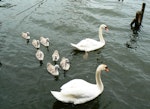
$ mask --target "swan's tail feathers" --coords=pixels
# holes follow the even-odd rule
[[[71,46],[77,48],[77,45],[72,43],[71,42]]]
[[[51,93],[57,100],[62,101],[63,99],[62,94],[59,92],[55,91],[51,91]]]
[[[61,92],[53,91],[51,91],[51,94],[59,101],[66,103],[73,103],[74,99],[75,98],[71,98],[73,97],[63,95]]]

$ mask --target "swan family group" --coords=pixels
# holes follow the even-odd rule
[[[90,83],[82,79],[74,79],[66,83],[59,89],[61,89],[60,93],[59,91],[51,91],[51,94],[58,100],[62,102],[67,103],[80,104],[85,103],[94,99],[100,95],[103,91],[104,90],[104,86],[101,79],[101,72],[104,71],[108,72],[109,70],[106,64],[101,64],[97,67],[95,75],[96,83],[97,84]],[[77,44],[71,43],[71,46],[76,49],[80,51],[90,52],[101,48],[105,45],[105,41],[103,37],[102,30],[108,30],[108,28],[105,24],[101,24],[99,28],[99,41],[89,38],[84,39],[82,40],[78,43]],[[42,65],[42,61],[44,58],[44,53],[39,49],[41,44],[48,48],[49,44],[49,38],[40,37],[40,40],[37,40],[33,39],[32,44],[34,47],[38,49],[36,53],[36,57],[40,62],[41,66]],[[55,50],[52,56],[53,61],[57,64],[53,65],[49,62],[47,64],[47,71],[51,73],[52,75],[57,76],[59,75],[58,68],[59,70],[59,64],[58,66],[57,62],[59,59],[60,58],[58,50]],[[63,57],[60,62],[60,66],[61,66],[63,70],[69,70],[70,66],[70,63],[68,58]],[[25,33],[22,33],[22,37],[25,38],[28,43],[30,39],[29,32]]]

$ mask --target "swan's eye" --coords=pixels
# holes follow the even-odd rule
[[[108,30],[108,27],[106,25],[105,30]]]
[[[106,65],[105,70],[107,72],[109,72],[109,69]]]

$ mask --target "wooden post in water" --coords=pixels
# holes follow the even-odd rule
[[[139,12],[136,12],[136,15],[135,20],[134,18],[130,25],[132,30],[136,32],[140,29],[141,21],[141,11],[137,11]],[[133,26],[134,23],[134,28]]]
[[[134,33],[137,33],[138,29],[139,30],[142,23],[143,15],[144,15],[145,5],[147,4],[143,3],[142,6],[142,7],[141,11],[137,11],[136,14],[135,20],[134,18],[130,25],[132,30],[133,30]],[[133,26],[134,23],[134,28]]]
[[[142,6],[141,13],[142,11],[141,22],[142,23],[144,13],[145,9],[146,3],[143,3]]]

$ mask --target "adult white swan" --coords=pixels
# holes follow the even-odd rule
[[[69,82],[65,84],[61,87],[61,91],[60,92],[56,91],[51,91],[52,95],[58,100],[62,102],[68,103],[79,104],[80,104],[90,101],[94,99],[98,96],[103,92],[104,88],[101,78],[101,72],[102,70],[109,71],[108,67],[106,66],[108,65],[102,64],[98,66],[96,72],[96,84],[94,84],[87,82],[84,80],[80,79],[76,79],[72,80]]]
[[[93,39],[87,38],[80,41],[79,43],[75,44],[71,43],[71,46],[75,47],[77,50],[82,51],[89,52],[95,50],[96,50],[103,47],[105,45],[105,41],[103,37],[102,32],[103,29],[108,30],[108,28],[105,24],[101,24],[103,25],[100,25],[99,30],[99,37],[100,41],[95,40]]]

